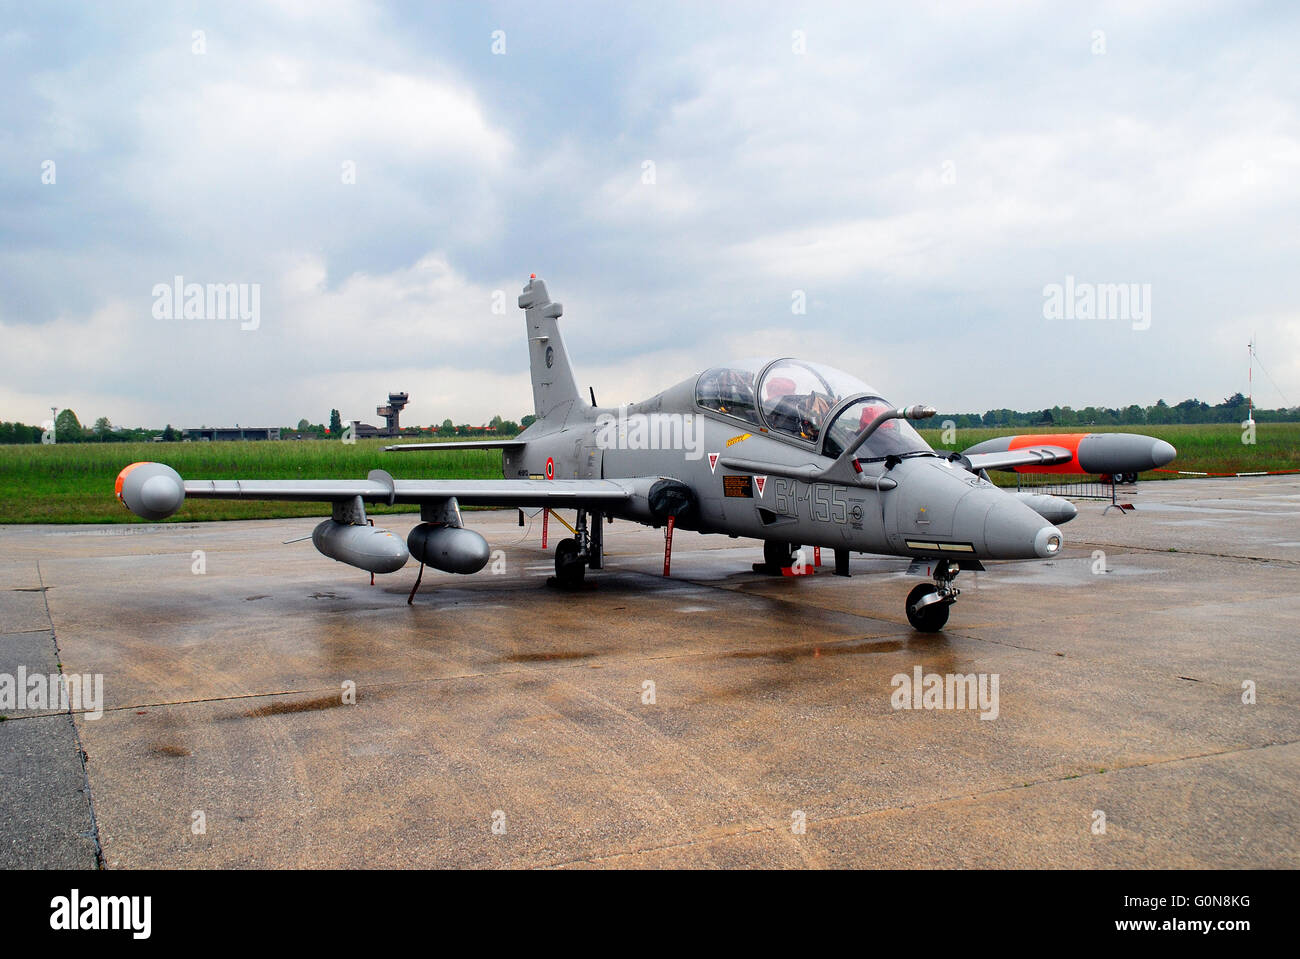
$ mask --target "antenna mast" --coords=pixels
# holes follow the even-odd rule
[[[1253,360],[1255,352],[1254,343],[1254,335],[1252,332],[1252,336],[1248,346],[1249,359],[1248,364],[1248,412],[1247,425],[1253,425]]]

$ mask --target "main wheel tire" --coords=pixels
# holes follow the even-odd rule
[[[941,602],[931,603],[916,610],[915,604],[924,597],[937,592],[937,587],[932,584],[920,584],[912,589],[907,598],[905,609],[908,620],[914,629],[923,632],[937,632],[947,623],[950,603]]]
[[[787,542],[767,540],[764,544],[764,562],[772,572],[793,566],[794,557],[797,547]]]
[[[577,539],[567,538],[562,540],[557,544],[555,552],[555,571],[557,583],[564,588],[572,589],[580,587],[584,581],[586,563],[580,555],[580,551]]]

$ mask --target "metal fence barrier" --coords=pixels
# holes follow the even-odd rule
[[[1116,484],[1115,477],[1089,476],[1074,478],[1059,474],[1017,473],[1017,491],[1060,496],[1064,498],[1109,501],[1104,513],[1113,508],[1122,512],[1135,510],[1132,503],[1118,501],[1117,488],[1124,488],[1127,496],[1136,494],[1136,483]]]

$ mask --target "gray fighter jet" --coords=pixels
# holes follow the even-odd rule
[[[604,526],[615,518],[666,529],[665,571],[674,528],[763,540],[766,572],[804,568],[811,546],[833,551],[836,574],[848,575],[851,552],[910,557],[909,572],[930,579],[909,592],[905,613],[916,630],[941,630],[960,591],[953,584],[961,570],[982,570],[981,560],[1049,559],[1063,548],[1059,524],[1075,515],[1066,499],[1006,493],[981,476],[985,470],[1069,463],[1072,451],[1051,445],[964,454],[935,452],[911,425],[935,414],[929,406],[894,407],[865,382],[829,366],[791,358],[749,359],[713,367],[635,405],[607,409],[580,394],[559,328],[562,306],[550,300],[545,283],[533,276],[517,301],[525,313],[536,421],[515,439],[388,446],[399,453],[481,448],[503,450],[503,480],[396,480],[378,468],[362,480],[185,480],[163,463],[134,463],[118,475],[116,493],[124,504],[143,519],[158,520],[175,513],[186,497],[316,501],[332,504],[332,516],[316,527],[312,540],[322,554],[372,573],[394,573],[412,557],[439,570],[469,574],[483,569],[491,554],[485,539],[464,525],[460,505],[576,510],[575,536],[555,545],[555,582],[569,588],[582,584],[586,570],[602,568]],[[422,519],[405,540],[367,521],[366,503],[417,503]]]

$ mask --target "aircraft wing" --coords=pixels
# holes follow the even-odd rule
[[[521,448],[525,446],[527,441],[515,439],[501,439],[497,440],[473,441],[458,441],[427,443],[396,444],[384,447],[384,451],[409,451],[487,449],[504,449]]]
[[[183,486],[186,498],[242,499],[332,502],[360,496],[363,501],[381,503],[417,503],[456,498],[461,505],[567,507],[628,499],[632,494],[630,489],[608,480],[392,480],[390,485],[383,477],[363,480],[185,480]]]
[[[183,480],[172,468],[160,463],[135,463],[123,470],[118,476],[115,491],[117,498],[135,514],[150,520],[162,520],[180,508],[186,498],[207,499],[241,499],[315,502],[342,504],[359,497],[363,502],[386,504],[403,503],[432,503],[453,498],[463,505],[569,508],[593,508],[634,497],[636,488],[634,482],[590,479],[535,480],[527,479],[467,480],[395,480],[384,470],[371,470],[366,479],[300,480]]]
[[[995,470],[1024,465],[1054,465],[1068,463],[1073,459],[1073,452],[1062,447],[1050,446],[1038,446],[995,452],[967,454],[962,456],[962,460],[972,472],[978,473],[983,470]]]

